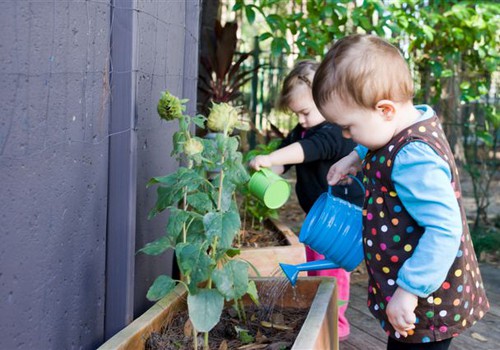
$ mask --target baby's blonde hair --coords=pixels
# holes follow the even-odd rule
[[[319,63],[311,60],[302,60],[304,61],[299,61],[285,78],[277,104],[278,110],[284,111],[288,109],[290,104],[293,97],[293,93],[294,89],[300,85],[305,85],[312,89],[312,85],[315,73],[319,66]]]
[[[347,103],[370,109],[374,109],[378,101],[386,99],[396,102],[405,102],[413,100],[414,90],[412,78],[407,64],[398,49],[383,39],[373,35],[361,35],[357,34],[345,37],[337,41],[328,52],[317,70],[313,84],[313,97],[316,104],[319,108],[333,99],[340,98]]]

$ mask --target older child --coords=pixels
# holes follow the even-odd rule
[[[288,109],[296,113],[299,119],[299,123],[282,143],[279,149],[268,155],[257,156],[250,163],[251,167],[258,170],[262,167],[269,167],[278,173],[282,173],[295,164],[297,177],[296,191],[299,202],[303,210],[308,213],[316,200],[322,193],[327,191],[328,187],[326,176],[331,165],[351,152],[355,145],[352,141],[342,137],[340,127],[327,123],[315,105],[312,96],[311,84],[316,70],[319,64],[310,60],[298,62],[285,79],[277,107],[283,110]],[[339,298],[343,300],[349,300],[349,289],[350,277],[349,273],[342,269],[309,272],[309,275],[333,276],[337,278]],[[332,193],[337,196],[361,206],[363,201],[364,192],[355,184],[346,186],[336,186],[332,187]],[[341,340],[346,339],[350,331],[348,322],[344,315],[347,305],[340,308],[339,313],[339,336]],[[321,260],[323,256],[306,247],[306,256],[308,261]]]
[[[363,210],[363,238],[366,264],[369,276],[368,307],[389,336],[387,349],[448,349],[451,339],[483,317],[489,308],[471,239],[462,202],[458,172],[450,148],[437,117],[429,106],[413,106],[412,101],[414,92],[411,74],[405,61],[398,50],[383,39],[369,35],[352,35],[339,40],[329,51],[317,71],[313,85],[313,95],[317,106],[326,119],[342,127],[344,137],[350,137],[360,145],[349,155],[332,166],[328,175],[328,183],[335,184],[362,166],[365,177],[366,194]]]

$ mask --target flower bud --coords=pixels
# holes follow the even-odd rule
[[[217,132],[223,132],[226,130],[231,133],[232,131],[238,121],[238,113],[237,109],[233,107],[226,103],[214,103],[208,118],[207,126],[210,129]]]
[[[183,105],[184,101],[172,95],[168,91],[164,91],[158,103],[157,108],[158,113],[161,118],[167,121],[171,121],[172,120],[181,118],[182,114],[186,107]]]
[[[189,138],[184,145],[184,153],[188,156],[192,156],[198,154],[202,152],[204,148],[203,144],[197,139],[195,138]]]

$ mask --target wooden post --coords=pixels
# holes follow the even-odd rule
[[[108,208],[106,258],[105,339],[109,338],[130,323],[133,319],[134,273],[136,218],[136,188],[137,166],[136,161],[137,153],[135,100],[136,78],[135,45],[136,41],[135,0],[114,0],[112,4],[111,71],[111,105],[109,150],[108,199]]]

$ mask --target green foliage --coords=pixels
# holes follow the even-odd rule
[[[494,180],[497,176],[499,168],[498,160],[496,156],[498,149],[500,130],[500,115],[495,107],[488,105],[481,109],[477,108],[478,104],[474,102],[466,111],[469,117],[464,126],[464,144],[466,164],[463,166],[472,178],[472,183],[473,193],[476,205],[476,210],[474,222],[474,230],[479,230],[481,226],[489,227],[489,221],[487,211],[490,204],[490,198],[495,192],[490,189]]]
[[[487,221],[486,211],[492,191],[488,190],[499,162],[494,156],[498,140],[498,114],[494,111],[498,106],[498,100],[494,93],[498,90],[498,65],[500,58],[498,47],[500,40],[500,6],[494,1],[429,1],[419,0],[397,1],[365,0],[354,2],[350,0],[298,0],[291,2],[284,0],[235,0],[234,12],[243,11],[249,6],[256,15],[253,23],[263,23],[262,30],[258,34],[262,44],[270,43],[270,51],[276,56],[292,54],[302,58],[322,58],[331,42],[353,33],[366,33],[375,34],[386,38],[403,52],[413,73],[416,89],[415,102],[431,104],[444,120],[445,131],[457,158],[465,160],[465,168],[473,178],[477,208],[476,223]],[[474,108],[475,120],[471,113]]]
[[[218,291],[214,289],[204,289],[195,294],[189,294],[187,299],[189,315],[195,329],[204,332],[208,332],[219,322],[224,304],[224,299]]]
[[[162,275],[157,277],[153,284],[148,291],[147,298],[152,301],[156,301],[162,298],[167,294],[171,292],[175,287],[175,282],[170,276]]]
[[[159,255],[171,248],[175,250],[175,255],[183,280],[175,281],[169,276],[159,276],[150,288],[147,295],[149,300],[158,300],[170,292],[180,282],[188,289],[188,306],[190,319],[197,331],[208,332],[219,320],[225,300],[238,302],[249,291],[254,299],[253,287],[248,278],[248,263],[233,258],[240,252],[232,247],[234,237],[238,234],[241,224],[238,209],[234,199],[235,189],[248,181],[249,177],[242,163],[242,156],[238,149],[239,145],[237,137],[229,136],[229,127],[212,139],[199,139],[191,134],[192,124],[204,126],[206,118],[202,116],[191,117],[186,115],[177,116],[180,130],[173,135],[174,146],[172,155],[186,164],[170,174],[153,178],[148,182],[148,186],[156,186],[157,200],[149,215],[150,218],[166,211],[170,214],[165,234],[156,240],[145,245],[139,252],[150,255]],[[175,100],[169,93],[167,98],[161,98],[162,109],[169,109],[165,101]],[[215,170],[219,173],[210,180],[206,178],[206,172]],[[208,119],[222,117],[219,109],[218,116],[209,115]],[[175,101],[176,110],[185,110],[184,106],[179,107]],[[235,113],[228,105],[223,110]]]
[[[486,226],[476,227],[472,230],[471,234],[474,245],[474,248],[477,255],[480,256],[482,252],[489,253],[496,253],[500,252],[500,228],[497,224],[496,226]]]
[[[251,334],[250,335],[248,330],[235,326],[235,329],[238,335],[238,337],[243,344],[249,344],[254,342],[255,340],[255,339]]]

